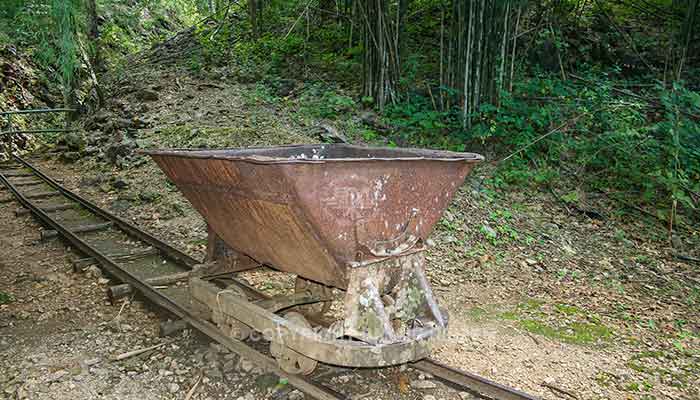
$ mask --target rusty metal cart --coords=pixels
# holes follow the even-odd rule
[[[448,317],[434,297],[425,274],[425,243],[433,227],[468,173],[483,157],[477,154],[413,149],[372,148],[340,144],[320,144],[223,150],[156,150],[147,152],[204,218],[209,226],[208,263],[201,274],[235,273],[265,265],[280,271],[298,275],[294,294],[253,301],[238,284],[223,288],[202,277],[191,278],[190,291],[202,313],[228,335],[242,341],[257,331],[271,342],[270,350],[282,369],[292,374],[310,374],[319,362],[350,367],[370,367],[394,365],[421,359],[428,355],[432,344],[447,329]],[[334,291],[344,291],[343,317],[332,323],[320,323]]]

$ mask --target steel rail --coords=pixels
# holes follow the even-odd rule
[[[500,400],[539,400],[539,398],[525,393],[513,388],[491,381],[487,379],[446,365],[432,359],[427,358],[413,363],[412,366],[417,369],[428,373],[441,380],[487,397]]]
[[[328,388],[296,375],[290,375],[280,369],[274,359],[259,352],[245,343],[229,337],[224,334],[213,324],[200,318],[197,314],[179,304],[147,283],[120,267],[116,260],[96,250],[71,231],[50,217],[48,213],[21,194],[11,182],[0,172],[0,180],[24,207],[39,218],[42,222],[56,231],[76,248],[103,266],[107,272],[136,289],[155,304],[167,310],[191,326],[240,355],[252,360],[262,367],[288,380],[291,385],[320,400],[331,400],[344,399],[344,396]],[[410,363],[413,368],[428,373],[450,385],[475,393],[481,396],[501,400],[539,400],[539,398],[462,370],[456,369],[429,358]],[[200,262],[159,240],[155,237],[124,220],[104,210],[60,185],[31,164],[18,156],[14,156],[15,160],[31,170],[35,175],[60,192],[66,197],[111,222],[126,233],[147,243],[189,268]],[[253,288],[245,287],[252,291],[254,297],[265,298],[266,296]]]
[[[69,190],[65,188],[53,179],[34,166],[17,155],[13,155],[14,159],[22,164],[33,172],[38,177],[69,199],[79,204],[95,214],[107,220],[112,222],[120,229],[128,234],[141,240],[162,251],[167,257],[179,262],[190,268],[202,262],[195,259],[175,248],[161,241],[151,234],[144,231],[125,220],[97,206],[93,203],[81,197]]]
[[[47,213],[24,196],[4,175],[0,174],[0,180],[23,206],[28,209],[46,225],[59,232],[62,237],[81,252],[97,260],[106,272],[125,283],[130,284],[152,302],[187,322],[191,326],[243,357],[251,360],[256,364],[273,373],[288,380],[291,385],[319,400],[344,400],[345,397],[328,388],[296,375],[290,375],[279,368],[276,361],[242,342],[225,335],[213,324],[202,319],[192,311],[180,305],[168,296],[157,290],[117,264],[114,260],[106,256],[83,240],[70,230],[50,217]],[[38,170],[20,158],[15,156],[17,160],[38,173]],[[81,198],[64,188],[62,192],[72,194],[71,198]],[[44,174],[36,175],[47,179]],[[49,177],[47,182],[53,182]],[[86,203],[90,203],[83,199]]]

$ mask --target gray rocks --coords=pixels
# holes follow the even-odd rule
[[[85,271],[86,275],[93,278],[98,278],[96,279],[102,278],[102,273],[99,267],[95,265],[90,265],[92,266],[87,267]]]
[[[258,388],[264,391],[275,386],[280,381],[277,375],[270,373],[266,373],[260,375],[255,378],[255,383]]]
[[[296,389],[295,389],[288,394],[288,400],[304,400],[305,396],[302,392]]]
[[[339,131],[330,125],[322,124],[317,127],[319,133],[319,137],[323,142],[328,143],[350,143],[347,137],[339,132]]]
[[[243,358],[241,358],[238,364],[238,368],[237,369],[242,372],[248,373],[252,371],[255,367],[253,363],[247,359]]]
[[[124,189],[128,187],[128,183],[122,178],[120,178],[118,177],[111,182],[111,186],[116,189]]]
[[[230,373],[235,371],[236,369],[236,361],[234,360],[229,360],[224,363],[222,367],[224,373]]]
[[[149,203],[153,202],[161,196],[158,192],[148,190],[144,190],[138,194],[139,199],[144,202]]]
[[[215,367],[210,368],[205,370],[204,373],[206,376],[212,379],[222,379],[223,375],[222,371],[215,366]]]
[[[121,141],[123,142],[112,143],[106,148],[104,153],[106,160],[112,164],[116,164],[119,157],[123,158],[131,155],[137,146],[135,142],[127,141]]]
[[[428,380],[414,380],[410,383],[412,388],[420,390],[433,389],[435,389],[437,386],[435,382]]]
[[[66,132],[58,141],[58,145],[65,145],[68,149],[76,151],[82,150],[85,146],[85,141],[83,137],[77,132]]]
[[[490,226],[488,225],[482,225],[481,228],[481,232],[489,239],[494,239],[498,237],[498,232]]]
[[[179,392],[180,390],[180,386],[176,383],[172,383],[168,385],[168,389],[170,393],[174,394]]]
[[[67,163],[72,163],[78,160],[82,157],[81,153],[77,152],[67,151],[69,152],[61,152],[59,158],[62,162]]]
[[[295,91],[297,84],[295,80],[287,79],[281,79],[278,83],[276,90],[276,95],[279,97],[287,97]]]
[[[142,89],[136,92],[136,98],[142,101],[154,101],[158,100],[159,96],[157,92],[153,90],[147,89]]]

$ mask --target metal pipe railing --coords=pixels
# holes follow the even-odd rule
[[[24,114],[42,113],[63,112],[74,112],[78,110],[67,108],[54,108],[52,109],[36,109],[20,110],[16,110],[6,111],[0,112],[0,115]]]
[[[37,133],[66,132],[76,131],[77,129],[66,128],[60,129],[39,129],[17,130],[13,130],[12,123],[12,115],[25,114],[34,114],[47,113],[64,112],[68,113],[77,111],[75,109],[67,108],[48,108],[44,109],[36,109],[18,110],[4,111],[0,112],[0,116],[6,117],[9,130],[4,131],[0,131],[0,135],[4,136],[12,134]]]
[[[27,133],[32,134],[37,133],[41,133],[64,132],[73,132],[79,130],[77,129],[64,129],[66,128],[61,129],[57,128],[58,129],[49,129],[27,130],[16,130],[0,131],[0,135],[15,134],[23,134]]]

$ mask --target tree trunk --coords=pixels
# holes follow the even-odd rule
[[[406,7],[406,0],[401,0],[393,11],[389,3],[379,0],[361,0],[358,6],[358,18],[362,28],[362,41],[364,50],[363,65],[363,96],[370,97],[382,111],[387,103],[395,103],[398,99],[398,85],[400,74],[400,50],[402,17],[400,8]]]
[[[53,0],[52,5],[55,23],[58,28],[57,46],[60,50],[59,58],[60,72],[65,107],[77,110],[78,106],[77,94],[79,66],[78,59],[78,47],[75,16],[76,10],[76,5],[73,0]],[[71,122],[77,118],[77,112],[72,112],[67,114],[66,128],[70,127]]]
[[[99,34],[98,16],[96,2],[95,0],[86,0],[87,21],[88,29],[87,34],[88,40],[89,62],[93,75],[95,92],[97,96],[97,109],[101,108],[104,103],[104,99],[102,90],[99,84],[98,78],[103,71],[103,67],[101,57]]]
[[[514,46],[517,29],[512,28],[513,21],[518,25],[520,17],[521,6],[514,12],[513,0],[476,0],[467,2],[458,0],[452,0],[450,10],[451,14],[446,18],[449,29],[444,30],[450,34],[445,47],[441,52],[441,65],[447,64],[445,70],[441,70],[441,84],[461,93],[461,106],[463,127],[468,130],[472,125],[471,116],[478,111],[482,103],[487,102],[498,104],[500,91],[507,87],[506,84],[508,56],[515,57],[514,48],[509,50],[509,46]],[[449,96],[447,102],[440,102],[450,109]],[[441,47],[446,40],[441,37]]]
[[[254,38],[258,38],[260,34],[258,17],[259,5],[258,6],[259,0],[248,0],[248,10],[251,27],[252,33]]]

